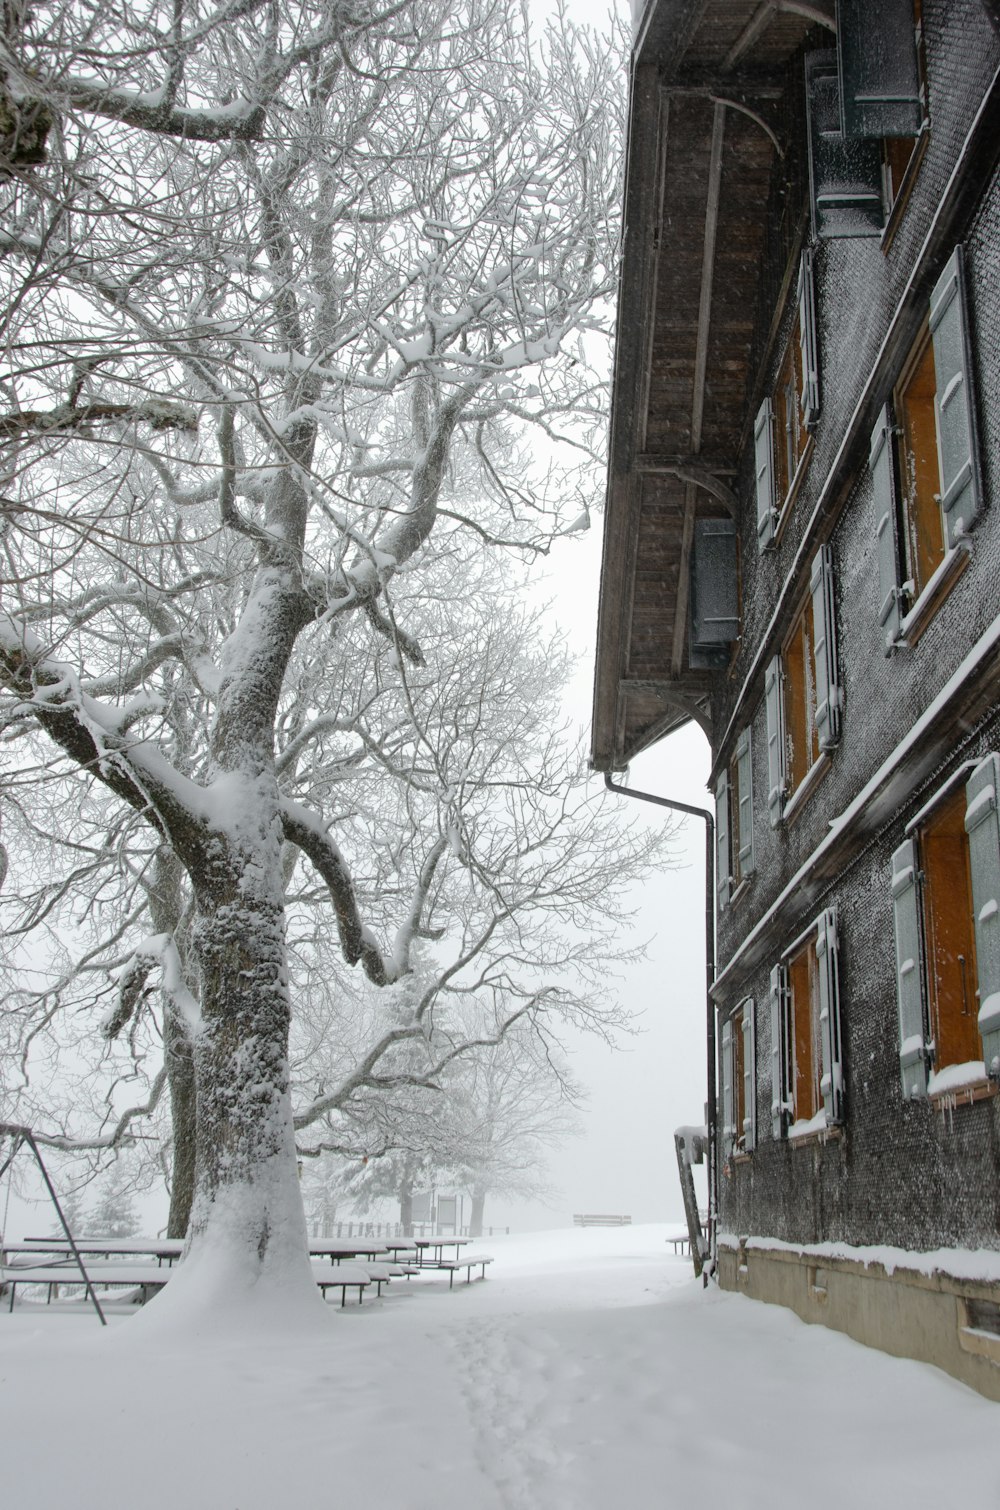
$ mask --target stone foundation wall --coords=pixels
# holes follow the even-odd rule
[[[825,1255],[821,1250],[756,1247],[751,1240],[729,1248],[720,1244],[718,1274],[721,1288],[792,1309],[805,1323],[825,1325],[890,1354],[933,1364],[992,1400],[1000,1401],[1000,1281],[966,1278],[934,1268],[926,1273],[923,1266],[896,1265],[889,1268],[875,1260]]]

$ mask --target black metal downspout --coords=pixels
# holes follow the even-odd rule
[[[715,976],[714,925],[715,880],[715,827],[713,815],[706,809],[617,784],[612,779],[611,772],[604,772],[605,786],[616,794],[648,802],[687,815],[696,817],[704,821],[706,847],[705,864],[706,1000],[708,1177],[709,1205],[708,1251],[713,1266],[716,1254],[716,1222],[718,1207],[718,1166],[716,1140],[716,1050],[715,1009],[711,994]]]

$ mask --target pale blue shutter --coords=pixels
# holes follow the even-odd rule
[[[782,818],[786,783],[785,766],[785,741],[781,656],[775,656],[769,664],[765,677],[765,701],[768,753],[768,807],[771,826],[776,827]]]
[[[783,1138],[787,1123],[787,1114],[789,1110],[788,1078],[789,1074],[788,1009],[787,966],[778,963],[771,971],[769,997],[771,1036],[771,1115],[772,1133],[775,1138]]]
[[[837,676],[836,630],[832,551],[828,544],[820,547],[812,563],[810,582],[812,599],[816,710],[815,718],[818,741],[821,750],[830,750],[838,743],[840,735],[840,714],[842,695]]]
[[[723,1111],[723,1156],[728,1159],[733,1152],[735,1136],[733,1031],[731,1019],[727,1018],[722,1026],[722,1043],[721,1047],[722,1065]]]
[[[973,523],[982,506],[976,449],[976,429],[971,379],[972,370],[970,340],[963,284],[963,253],[961,245],[955,249],[932,294],[930,304],[930,323],[934,352],[939,460],[941,480],[941,502],[949,547],[954,546]]]
[[[753,999],[749,998],[743,1003],[742,1020],[743,1048],[743,1093],[744,1115],[742,1128],[743,1150],[749,1154],[756,1145],[756,1053],[754,1007]]]
[[[723,770],[719,777],[716,789],[716,824],[717,866],[716,879],[719,909],[723,910],[729,901],[731,886],[731,868],[729,812],[729,784],[727,771]]]
[[[742,880],[754,871],[751,735],[749,725],[741,733],[736,744],[738,832],[739,873]]]
[[[967,803],[965,825],[969,843],[975,930],[979,1007],[978,1020],[987,1072],[994,1077],[1000,1076],[1000,823],[998,819],[998,793],[1000,789],[1000,757],[992,752],[975,769],[966,786]]]
[[[803,252],[800,263],[798,289],[799,331],[801,366],[801,384],[800,403],[806,428],[813,428],[818,420],[820,408],[820,397],[817,332],[812,251],[808,249]]]
[[[808,54],[805,59],[810,183],[813,223],[817,235],[822,238],[872,236],[880,234],[883,224],[881,141],[857,137],[844,137],[841,124],[839,76],[835,50]]]
[[[899,1031],[899,1053],[901,1084],[904,1100],[926,1095],[928,1054],[924,1017],[921,960],[917,853],[915,839],[909,838],[893,853],[891,886],[893,907]]]
[[[820,1087],[828,1124],[843,1122],[844,1104],[838,960],[837,918],[835,909],[826,909],[817,920],[816,952],[818,972],[819,1018],[822,1065]]]
[[[837,42],[841,76],[842,122],[845,135],[867,137],[915,136],[920,130],[922,115],[913,0],[837,0]]]
[[[773,409],[770,397],[764,399],[757,413],[754,432],[757,522],[758,546],[763,549],[774,539],[776,510],[773,435]]]
[[[892,438],[893,428],[891,412],[887,404],[882,410],[871,437],[869,463],[872,479],[875,511],[879,580],[879,623],[882,631],[885,653],[889,655],[899,636],[901,615],[896,503],[896,489]]]

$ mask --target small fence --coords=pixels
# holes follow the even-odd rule
[[[312,1236],[317,1239],[337,1239],[368,1238],[389,1240],[400,1239],[408,1236],[423,1237],[454,1235],[465,1237],[469,1236],[469,1227],[462,1227],[456,1234],[454,1224],[446,1223],[435,1224],[415,1221],[407,1232],[400,1222],[381,1222],[347,1221],[328,1223],[313,1223]],[[497,1235],[510,1235],[510,1226],[484,1226],[480,1235],[485,1238]]]

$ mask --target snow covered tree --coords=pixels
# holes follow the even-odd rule
[[[358,838],[329,771],[300,802],[293,778],[337,721],[308,691],[310,668],[336,666],[356,714],[364,686],[434,667],[403,611],[412,581],[474,545],[533,557],[578,523],[597,491],[593,448],[602,417],[602,380],[589,358],[614,280],[618,59],[562,22],[533,44],[523,11],[486,0],[365,5],[146,3],[127,8],[8,8],[3,97],[40,103],[51,119],[40,166],[10,152],[0,273],[10,367],[0,419],[7,589],[0,625],[0,661],[9,725],[25,746],[43,735],[93,793],[102,789],[124,874],[162,901],[179,878],[188,896],[125,962],[119,1029],[157,971],[166,993],[165,1033],[190,1046],[195,1095],[197,1183],[188,1260],[169,1295],[191,1293],[211,1239],[213,1285],[311,1297],[290,1099],[286,886],[294,854],[323,889],[344,960],[381,991],[406,981],[438,889],[450,871],[491,871],[460,823],[400,834],[389,856],[349,851],[339,828]],[[548,470],[531,472],[523,450],[532,432],[553,444]]]
[[[452,1163],[458,1182],[468,1189],[471,1199],[469,1231],[474,1238],[482,1235],[486,1199],[489,1195],[538,1199],[552,1194],[545,1170],[547,1151],[579,1131],[580,1090],[573,1083],[565,1066],[540,1053],[537,1040],[517,1028],[501,1041],[462,1061],[456,1093],[459,1127]]]
[[[98,1198],[87,1214],[85,1220],[85,1231],[88,1236],[115,1238],[128,1238],[139,1234],[141,1225],[130,1190],[121,1177],[112,1172],[102,1180]]]

